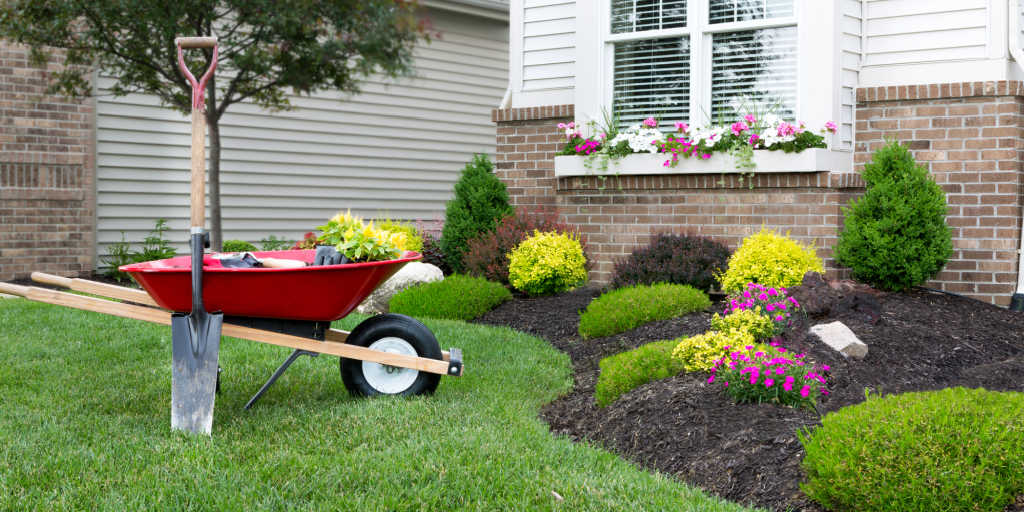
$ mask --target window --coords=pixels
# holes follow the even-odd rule
[[[612,72],[611,97],[612,109],[624,124],[632,124],[652,115],[659,117],[664,128],[672,128],[675,121],[681,120],[700,125],[710,121],[732,120],[738,110],[763,111],[770,107],[785,118],[795,116],[797,108],[797,20],[793,0],[607,0],[609,17],[604,38],[611,54]]]

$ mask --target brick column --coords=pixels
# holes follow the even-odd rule
[[[0,180],[0,280],[24,278],[33,270],[65,275],[87,274],[94,266],[95,242],[95,177],[94,150],[95,109],[93,100],[74,100],[46,93],[50,73],[60,69],[64,56],[58,51],[44,69],[29,64],[27,48],[0,40]]]
[[[497,138],[496,175],[507,185],[513,206],[526,206],[553,207],[556,203],[556,184],[553,159],[564,140],[564,133],[557,128],[559,122],[567,123],[573,120],[574,105],[555,105],[538,107],[503,109],[494,109],[491,120],[497,123]]]
[[[963,294],[1000,305],[1007,305],[1016,285],[1024,186],[1020,163],[1024,152],[1024,85],[1017,81],[999,81],[897,86],[858,89],[857,94],[855,163],[859,170],[871,159],[872,152],[890,138],[908,145],[918,162],[925,165],[947,194],[948,212],[947,221],[953,231],[954,254],[942,272],[926,286]]]

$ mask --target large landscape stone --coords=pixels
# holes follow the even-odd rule
[[[399,292],[417,284],[443,280],[444,278],[442,271],[435,265],[419,262],[410,262],[380,286],[357,307],[356,312],[364,314],[379,314],[389,312],[389,303],[392,297]]]
[[[815,335],[827,345],[837,351],[841,353],[844,357],[858,359],[862,359],[868,354],[868,348],[846,325],[839,321],[835,321],[827,324],[819,324],[811,327],[810,332]]]

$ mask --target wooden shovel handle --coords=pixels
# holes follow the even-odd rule
[[[191,168],[191,227],[196,228],[202,228],[205,224],[205,161],[206,119],[204,113],[198,110],[193,110],[192,117]]]
[[[175,45],[183,48],[213,48],[217,43],[217,37],[179,37],[175,39]]]

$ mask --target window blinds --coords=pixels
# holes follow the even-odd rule
[[[775,28],[714,34],[712,52],[711,116],[713,120],[733,120],[738,110],[762,112],[769,108],[782,117],[792,117],[796,109],[797,77],[797,27]]]
[[[686,0],[611,0],[611,33],[624,33],[673,28],[686,27]]]
[[[660,117],[663,126],[670,127],[677,121],[686,121],[689,115],[690,68],[689,63],[689,38],[668,38],[663,39],[624,42],[615,44],[613,111],[618,114],[621,126],[628,126],[651,116]]]
[[[793,0],[709,0],[709,23],[714,24],[746,21],[793,16]]]

